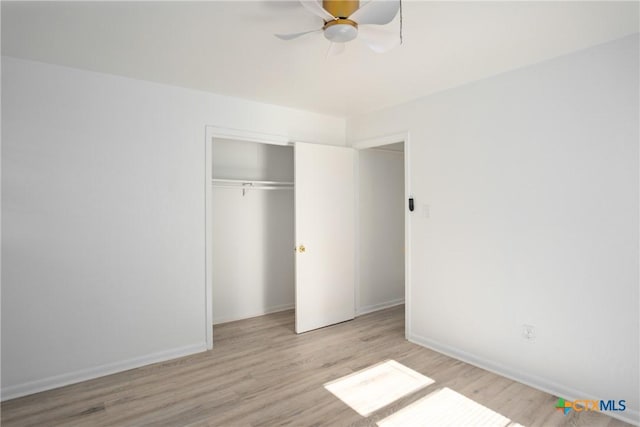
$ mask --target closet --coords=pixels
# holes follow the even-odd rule
[[[293,189],[294,171],[293,147],[220,139],[214,139],[213,144],[213,179],[212,183],[213,221],[213,324],[221,323],[294,308],[294,193]]]
[[[307,143],[273,143],[253,142],[248,138],[229,138],[212,136],[208,149],[211,169],[207,192],[207,245],[210,255],[207,272],[211,295],[208,315],[214,325],[283,310],[295,308],[295,331],[300,333],[352,319],[355,315],[355,171],[354,149],[346,147]]]

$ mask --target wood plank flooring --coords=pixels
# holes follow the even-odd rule
[[[408,342],[404,338],[404,308],[400,306],[359,317],[352,321],[300,335],[294,334],[294,319],[292,310],[214,327],[214,347],[212,351],[132,370],[2,403],[1,426],[281,426],[374,426],[376,422],[441,387],[448,387],[524,426],[623,426],[627,424],[599,413],[573,412],[566,416],[554,409],[555,397]],[[347,406],[323,388],[322,384],[391,358],[435,380],[435,384],[407,396],[365,418]]]

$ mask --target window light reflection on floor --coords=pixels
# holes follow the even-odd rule
[[[361,415],[365,417],[402,397],[434,383],[435,381],[393,360],[386,361],[325,384],[324,387]]]
[[[378,427],[401,427],[410,426],[414,427],[425,426],[453,427],[466,426],[499,427],[524,427],[519,424],[512,423],[510,419],[448,388],[443,388],[432,393],[378,422]]]

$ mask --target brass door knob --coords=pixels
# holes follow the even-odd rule
[[[298,250],[299,250],[300,253],[305,253],[306,251],[306,249],[304,245],[300,245]]]

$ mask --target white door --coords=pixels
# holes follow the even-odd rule
[[[299,143],[295,144],[295,205],[296,271],[296,332],[300,333],[352,319],[355,311],[354,291],[355,251],[355,214],[354,153],[352,148]]]

